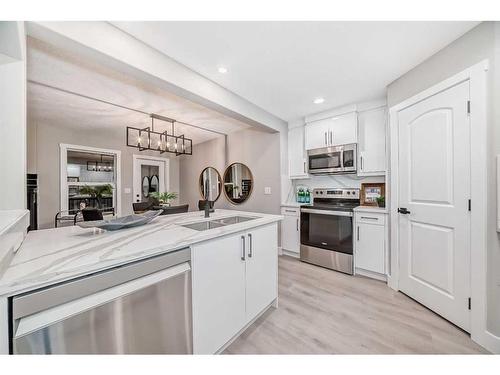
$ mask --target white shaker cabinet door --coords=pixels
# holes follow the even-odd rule
[[[289,169],[289,175],[291,179],[298,178],[303,178],[308,177],[305,153],[304,134],[304,126],[293,128],[288,131],[288,147]]]
[[[379,225],[360,223],[356,223],[356,249],[355,258],[356,268],[359,268],[381,274],[385,274],[385,228],[383,225]]]
[[[329,146],[329,139],[331,119],[325,119],[316,121],[306,124],[305,129],[305,146],[306,150],[321,148]]]
[[[330,119],[330,127],[329,129],[331,134],[329,138],[329,145],[332,146],[342,145],[346,144],[357,143],[357,112],[353,112],[345,114]]]
[[[277,224],[272,224],[262,227],[253,229],[247,232],[248,245],[247,248],[246,273],[246,318],[248,322],[257,316],[262,310],[273,302],[277,297],[278,246],[277,229]]]
[[[299,216],[289,215],[284,215],[284,218],[281,224],[282,226],[282,238],[281,236],[282,246],[283,250],[296,253],[298,254],[300,251],[300,220]]]
[[[359,129],[358,133],[359,137],[358,150],[358,175],[362,176],[379,175],[384,175],[386,170],[386,108],[384,107],[359,113]]]
[[[194,354],[211,354],[216,352],[229,340],[242,329],[245,323],[245,264],[243,252],[243,242],[247,240],[245,234],[239,234],[205,242],[192,247],[192,258],[193,344]]]

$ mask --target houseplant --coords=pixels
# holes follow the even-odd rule
[[[95,198],[97,202],[98,208],[101,208],[102,200],[103,197],[108,196],[112,196],[113,192],[113,187],[109,184],[105,184],[107,185],[100,185],[94,186],[86,185],[82,187],[79,189],[79,193],[84,195],[88,195],[93,198]]]
[[[174,192],[161,192],[163,193],[158,192],[150,193],[150,197],[157,199],[160,203],[162,205],[170,205],[169,201],[177,198],[178,197],[178,193]]]
[[[376,198],[376,199],[378,206],[384,208],[385,206],[385,196],[381,195],[380,197]]]

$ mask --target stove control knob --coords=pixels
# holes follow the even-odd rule
[[[347,195],[350,195],[352,193],[349,191],[347,191]]]

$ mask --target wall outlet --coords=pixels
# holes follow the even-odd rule
[[[271,187],[265,187],[264,192],[265,195],[271,195]]]
[[[124,188],[124,194],[131,194],[131,188]]]

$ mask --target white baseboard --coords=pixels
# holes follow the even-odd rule
[[[300,257],[300,253],[298,253],[290,251],[283,249],[281,249],[281,254],[279,255],[284,255],[292,257],[299,259]]]
[[[371,271],[358,268],[356,268],[355,271],[355,275],[359,275],[371,278],[376,279],[380,281],[387,282],[387,277],[386,275]]]

